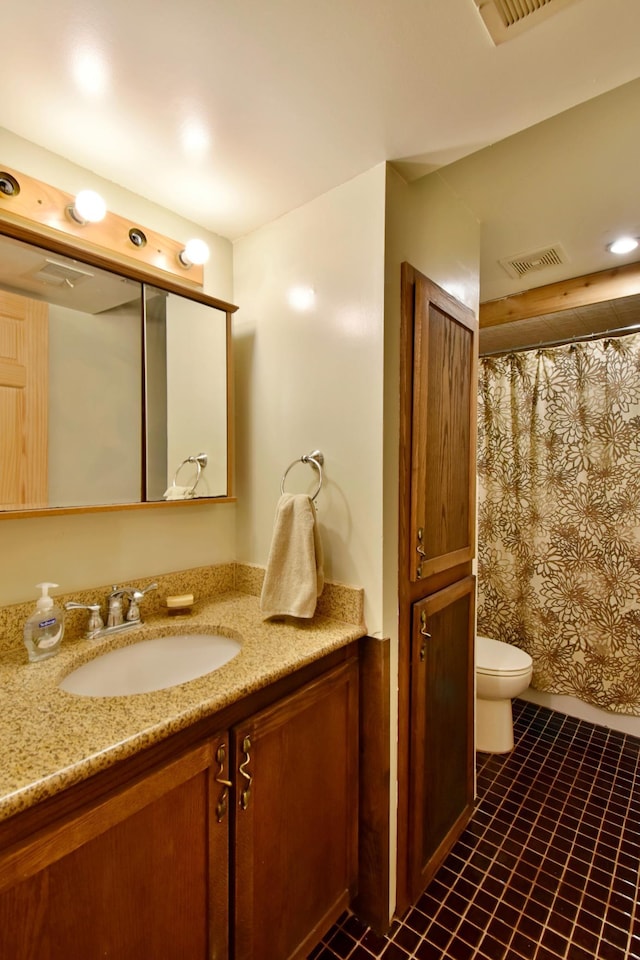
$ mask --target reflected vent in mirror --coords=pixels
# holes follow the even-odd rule
[[[93,274],[88,271],[82,270],[64,263],[47,258],[44,263],[37,271],[32,274],[33,278],[43,283],[55,286],[61,286],[65,284],[74,288],[77,284],[92,278]]]

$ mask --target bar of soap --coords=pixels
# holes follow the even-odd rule
[[[193,594],[186,594],[184,595],[175,595],[166,597],[166,605],[169,613],[190,613],[194,602],[194,598]]]

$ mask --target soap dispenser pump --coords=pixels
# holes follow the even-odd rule
[[[27,649],[30,661],[38,661],[46,659],[56,654],[60,647],[64,631],[64,611],[56,605],[48,592],[50,588],[54,588],[59,585],[48,581],[35,585],[43,592],[37,601],[35,610],[27,620],[24,627],[24,642]]]

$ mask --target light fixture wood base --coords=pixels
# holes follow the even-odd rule
[[[199,287],[203,285],[203,267],[195,264],[186,269],[177,259],[188,238],[183,241],[176,241],[109,211],[101,222],[82,225],[74,222],[65,212],[74,202],[74,197],[56,188],[0,164],[0,178],[6,172],[19,184],[20,191],[8,196],[0,191],[0,222],[37,224],[38,232],[53,238],[60,237],[61,232],[80,251],[108,251],[109,257],[123,264],[134,264],[159,275],[167,275],[185,285]],[[144,246],[135,246],[128,235],[131,229],[142,231],[147,241]]]

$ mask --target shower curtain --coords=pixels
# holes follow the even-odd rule
[[[478,632],[517,645],[533,656],[533,686],[541,691],[572,695],[609,711],[640,716],[640,334],[480,360],[478,471],[479,489]]]

